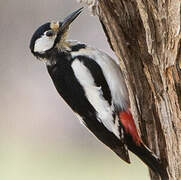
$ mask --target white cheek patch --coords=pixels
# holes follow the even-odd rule
[[[56,38],[56,36],[50,37],[46,37],[48,36],[44,35],[42,36],[38,39],[36,40],[34,48],[34,52],[44,53],[46,51],[52,48],[54,44],[54,42]]]

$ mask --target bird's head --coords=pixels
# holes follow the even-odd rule
[[[42,25],[35,31],[31,39],[30,44],[30,48],[32,53],[38,58],[47,58],[55,49],[60,50],[66,48],[66,37],[69,26],[76,18],[82,11],[83,8],[81,8],[68,15],[62,22],[56,21],[49,22]]]

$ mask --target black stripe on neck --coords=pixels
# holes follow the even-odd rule
[[[84,44],[77,44],[72,46],[71,47],[71,51],[80,51],[78,50],[82,49],[86,48],[86,45]]]

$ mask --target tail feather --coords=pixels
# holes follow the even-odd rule
[[[168,175],[167,170],[163,165],[160,159],[148,148],[142,143],[140,145],[136,145],[129,141],[130,142],[126,143],[128,147],[128,149],[138,156],[144,163],[156,173],[159,174],[162,180],[167,180],[169,179]]]
[[[148,148],[144,144],[141,139],[139,135],[131,113],[129,109],[127,111],[123,111],[119,113],[120,122],[122,127],[123,127],[125,135],[124,140],[125,138],[125,143],[130,151],[131,151],[135,154],[149,167],[155,172],[159,174],[161,176],[162,180],[168,180],[168,175],[167,170],[163,165],[159,158]]]

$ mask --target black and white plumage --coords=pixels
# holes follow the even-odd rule
[[[128,153],[128,149],[130,150],[138,156],[153,170],[161,175],[162,179],[167,179],[167,174],[166,169],[163,168],[159,158],[154,155],[143,143],[139,136],[130,111],[130,105],[128,93],[122,73],[118,64],[109,56],[105,53],[99,50],[78,42],[76,41],[70,41],[66,40],[66,37],[69,26],[81,12],[82,8],[70,14],[63,22],[55,22],[47,23],[39,27],[34,33],[30,43],[31,52],[39,59],[45,62],[49,73],[57,90],[61,96],[76,114],[84,125],[101,141],[116,153],[122,159],[129,163],[130,161]]]

